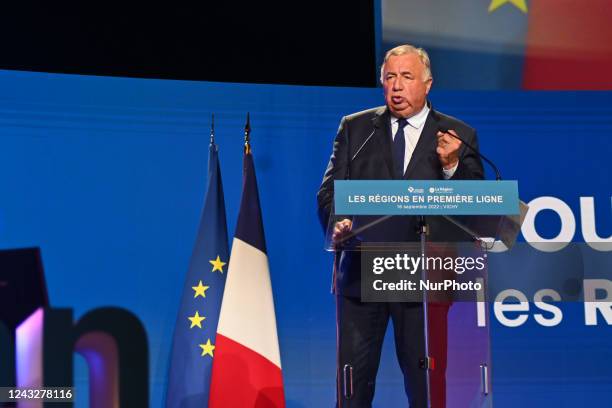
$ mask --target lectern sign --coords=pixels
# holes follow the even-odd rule
[[[519,207],[518,186],[516,181],[449,180],[336,180],[334,184],[335,192],[335,213],[349,215],[519,215]]]

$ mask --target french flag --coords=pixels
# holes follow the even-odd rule
[[[241,407],[273,408],[285,406],[279,347],[272,290],[253,158],[247,141],[243,165],[243,185],[240,209],[228,270],[216,337],[209,402],[211,408]]]

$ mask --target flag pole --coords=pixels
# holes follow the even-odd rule
[[[214,113],[212,113],[211,116],[211,121],[210,140],[210,145],[215,145],[215,140],[214,135],[215,131],[214,124]]]
[[[244,153],[247,154],[251,154],[250,137],[251,128],[250,125],[250,114],[248,111],[247,114],[245,128],[245,134],[244,141],[245,139],[244,149]]]

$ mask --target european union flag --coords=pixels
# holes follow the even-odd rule
[[[182,296],[180,309],[177,317],[171,356],[168,386],[166,396],[166,408],[202,408],[208,406],[209,391],[212,363],[215,353],[215,339],[219,314],[225,283],[229,254],[224,197],[218,155],[218,148],[211,137],[208,173],[208,187],[198,232]]]

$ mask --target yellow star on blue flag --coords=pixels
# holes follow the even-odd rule
[[[214,357],[213,354],[215,347],[216,346],[212,345],[210,340],[209,338],[205,344],[199,344],[199,346],[202,350],[202,352],[201,356],[210,355],[210,357]]]
[[[223,273],[223,266],[226,265],[226,262],[222,262],[219,255],[218,254],[215,260],[210,260],[209,263],[211,263],[213,266],[212,272],[219,271],[222,273]]]
[[[206,290],[209,289],[209,286],[207,286],[203,285],[202,281],[200,279],[199,282],[197,286],[192,286],[192,288],[194,291],[194,298],[198,298],[196,297],[201,296],[204,298],[206,297]]]
[[[187,318],[191,321],[191,325],[190,328],[196,327],[202,328],[202,321],[207,318],[203,316],[200,316],[198,311],[196,311],[194,316],[189,317]]]

